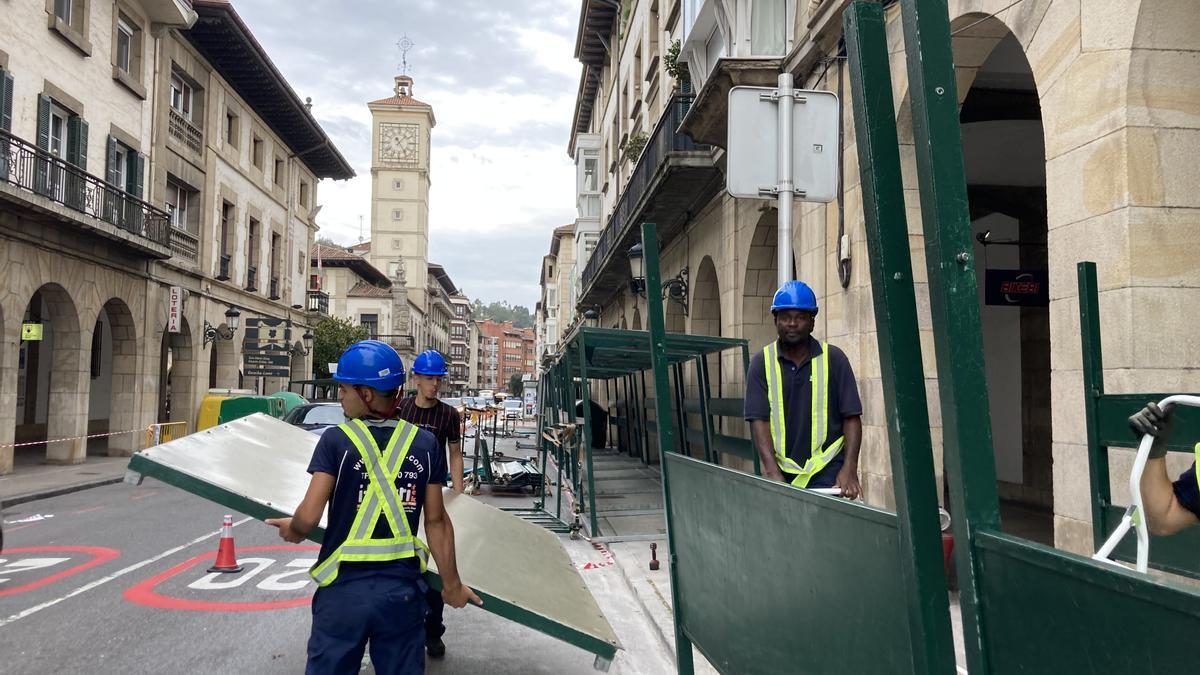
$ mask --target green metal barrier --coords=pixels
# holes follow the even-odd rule
[[[970,216],[965,183],[949,18],[945,0],[900,0],[912,111],[945,444],[946,479],[956,512],[954,521],[964,638],[969,671],[974,675],[993,673],[1077,673],[1196,672],[1194,637],[1200,629],[1200,592],[1001,533],[977,294],[968,224]],[[1108,413],[1110,419],[1099,422],[1100,405],[1089,406],[1097,447],[1102,434],[1137,408]],[[849,13],[874,20],[883,15],[877,6],[857,1]],[[1092,478],[1107,490],[1106,465],[1095,463]],[[886,62],[864,71],[887,80]],[[873,31],[871,49],[885,48],[882,31]],[[902,273],[895,280],[909,286]],[[887,324],[886,310],[878,322]],[[1094,396],[1102,390],[1089,387]]]
[[[988,656],[987,668],[970,672],[1060,675],[1066,673],[1180,673],[1198,671],[1194,637],[1200,634],[1200,596],[1171,584],[997,532],[979,532],[975,545],[979,556],[981,573],[979,617]]]
[[[721,673],[887,674],[912,672],[912,640],[909,629],[904,582],[898,562],[900,541],[896,515],[796,489],[783,484],[668,452],[664,459],[670,478],[670,517],[679,604],[674,613],[685,634]]]
[[[1125,507],[1112,504],[1108,449],[1115,448],[1136,448],[1139,441],[1128,428],[1127,418],[1150,401],[1159,401],[1168,394],[1158,393],[1113,395],[1104,393],[1102,351],[1097,276],[1095,262],[1082,262],[1077,265],[1083,366],[1084,397],[1087,425],[1093,529],[1096,548],[1101,545],[1121,520]],[[1200,579],[1200,528],[1193,528],[1168,537],[1150,536],[1150,566],[1164,571]],[[1174,430],[1168,446],[1171,451],[1192,454],[1196,442],[1200,441],[1200,409],[1182,406],[1175,411]],[[1115,558],[1132,562],[1136,555],[1136,539],[1131,536],[1123,540],[1114,554]]]

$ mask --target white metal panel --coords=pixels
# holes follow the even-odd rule
[[[771,190],[779,186],[777,150],[779,144],[777,103],[768,98],[776,89],[768,87],[732,87],[728,96],[727,191],[735,197],[754,198],[769,198],[774,196]],[[830,202],[836,198],[839,166],[838,147],[838,98],[833,92],[810,90],[796,90],[796,102],[793,108],[793,181],[797,201]]]

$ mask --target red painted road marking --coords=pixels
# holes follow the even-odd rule
[[[143,494],[136,495],[131,497],[131,500],[138,500],[154,496],[157,494],[157,491],[152,491],[147,493]]]
[[[114,559],[120,555],[120,551],[110,548],[82,546],[41,546],[10,549],[4,551],[5,555],[36,553],[81,553],[93,556],[91,560],[49,576],[20,586],[0,590],[0,597],[12,595],[42,587]]]
[[[594,549],[600,552],[606,560],[600,563],[592,562],[588,562],[578,567],[582,570],[598,569],[614,565],[615,561],[610,551],[602,544],[595,542],[590,542]]]
[[[70,513],[73,515],[88,513],[93,512],[106,508],[103,506],[96,506],[72,512]]]
[[[123,594],[126,599],[134,603],[155,608],[188,611],[235,612],[264,611],[310,605],[312,596],[276,601],[236,602],[230,601],[211,601],[177,598],[156,593],[155,588],[165,581],[203,562],[215,559],[216,552],[210,552],[196,556],[127,589]],[[319,546],[270,545],[266,546],[240,547],[238,552],[271,551],[280,550],[294,552],[319,550]]]

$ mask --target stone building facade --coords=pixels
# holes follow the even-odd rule
[[[299,337],[313,325],[303,299],[319,179],[348,179],[354,173],[276,69],[231,5],[224,1],[88,0],[48,3],[21,0],[7,9],[0,33],[0,271],[5,279],[0,301],[0,474],[36,462],[80,463],[92,452],[128,454],[140,447],[148,425],[172,421],[192,427],[200,401],[208,389],[247,387],[269,392],[286,386],[287,377],[249,378],[242,373],[242,331],[232,329],[234,320],[275,319],[292,322],[291,376],[309,372],[307,350]]]
[[[981,282],[985,269],[1045,271],[1049,290],[1048,307],[1007,307],[980,300],[998,479],[1006,528],[1022,523],[1029,535],[1078,552],[1092,550],[1075,263],[1089,259],[1098,263],[1107,391],[1194,391],[1200,388],[1199,314],[1180,310],[1200,301],[1200,213],[1192,158],[1200,144],[1200,12],[1187,0],[1024,0],[949,0],[962,138],[972,212],[973,256]],[[797,277],[815,287],[821,306],[815,334],[844,349],[855,367],[865,407],[861,470],[867,502],[885,507],[894,504],[862,206],[848,70],[839,48],[845,0],[754,0],[732,3],[709,0],[633,0],[626,14],[599,0],[583,0],[576,56],[584,63],[569,149],[578,164],[591,156],[600,158],[600,234],[593,253],[581,257],[577,311],[598,307],[603,327],[641,327],[644,304],[629,293],[627,251],[644,221],[658,222],[663,280],[678,276],[688,283],[687,306],[666,302],[668,330],[746,338],[755,351],[774,337],[768,305],[776,284],[777,216],[773,200],[733,198],[722,189],[728,89],[738,85],[773,86],[782,70],[793,74],[797,87],[839,92],[843,111],[843,188],[835,203],[796,203],[791,248]],[[893,78],[936,463],[940,474],[941,425],[902,30],[899,5],[885,2]],[[719,362],[721,395],[740,395],[744,383],[739,356]],[[1124,499],[1127,456],[1116,453],[1112,472],[1115,500]],[[691,79],[670,76],[674,43]]]

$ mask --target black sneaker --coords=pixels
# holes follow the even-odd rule
[[[439,638],[426,643],[426,650],[428,656],[435,659],[444,657],[446,650],[444,642]]]

